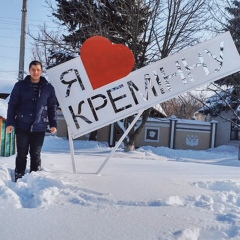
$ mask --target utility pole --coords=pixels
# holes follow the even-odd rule
[[[24,65],[25,47],[26,38],[27,18],[27,1],[29,0],[23,0],[22,11],[21,29],[20,46],[19,64],[18,81],[23,80],[24,76]]]

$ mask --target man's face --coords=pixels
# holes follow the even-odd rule
[[[41,75],[43,71],[42,72],[41,65],[37,64],[38,65],[32,65],[30,69],[29,70],[30,75],[31,77],[31,81],[35,83],[39,82],[40,78]]]

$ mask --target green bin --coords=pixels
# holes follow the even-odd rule
[[[0,149],[1,151],[0,156],[7,157],[15,154],[16,152],[16,144],[15,131],[14,131],[11,133],[6,133],[6,121],[4,118],[0,118],[0,132],[1,136]]]

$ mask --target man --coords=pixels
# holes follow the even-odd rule
[[[11,133],[15,127],[16,136],[17,150],[15,172],[15,181],[23,176],[25,173],[27,162],[28,151],[30,154],[30,172],[35,171],[41,171],[41,151],[48,123],[49,124],[51,133],[54,134],[57,130],[57,113],[56,115],[57,103],[55,93],[53,86],[43,77],[41,75],[43,71],[42,64],[38,61],[32,61],[29,66],[29,75],[23,80],[16,83],[11,93],[8,105],[6,129],[7,133]]]

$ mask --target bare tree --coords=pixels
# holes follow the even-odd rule
[[[193,119],[194,117],[194,113],[202,107],[206,99],[206,93],[204,92],[197,92],[191,93],[189,92],[172,99],[161,104],[163,109],[167,116],[171,116],[174,115],[179,118],[184,119]]]
[[[45,67],[46,68],[56,65],[56,61],[58,61],[58,58],[63,58],[61,62],[67,61],[77,56],[77,55],[73,49],[64,42],[63,41],[62,34],[65,30],[61,28],[60,28],[56,31],[53,30],[49,31],[47,26],[48,25],[44,24],[41,26],[39,26],[39,32],[37,36],[33,35],[30,31],[28,34],[34,41],[32,50],[32,54],[34,58],[35,59],[40,60]],[[54,53],[54,57],[52,56]]]
[[[151,22],[146,30],[147,36],[151,36],[149,39],[149,44],[147,49],[148,57],[148,63],[164,58],[185,48],[194,45],[207,37],[203,35],[206,29],[206,25],[210,19],[208,12],[208,1],[199,1],[191,0],[189,1],[168,0],[164,1],[149,1],[154,13],[151,17]],[[151,109],[147,109],[142,116],[142,121],[140,125],[129,133],[127,141],[125,144],[125,151],[134,150],[134,144],[137,134],[141,131],[149,116]],[[130,117],[127,122],[131,123],[134,117]],[[129,124],[124,124],[128,126]]]
[[[227,21],[230,20],[230,16],[226,10],[227,7],[231,7],[232,3],[232,1],[230,0],[212,0],[209,4],[209,14],[211,15],[211,19],[212,19],[211,23],[209,26],[209,30],[210,34],[215,35],[220,34],[218,33],[224,32],[226,31]]]
[[[206,13],[208,13],[209,6],[208,5],[208,1],[204,0],[197,1],[193,0],[184,0],[182,1],[174,0],[167,1],[161,1],[161,7],[158,11],[153,31],[155,36],[154,43],[152,50],[154,50],[153,58],[160,59],[166,57],[170,54],[177,52],[187,47],[192,46],[208,37],[204,35],[207,25],[210,19],[210,15]]]

